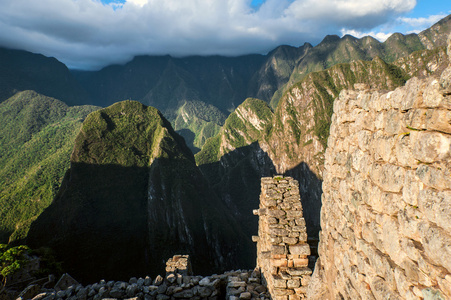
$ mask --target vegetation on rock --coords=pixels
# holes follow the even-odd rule
[[[0,289],[0,295],[2,294],[3,290],[6,286],[8,278],[26,265],[29,261],[24,257],[30,250],[28,246],[23,245],[12,247],[5,244],[0,244],[0,271],[1,283],[2,285]]]

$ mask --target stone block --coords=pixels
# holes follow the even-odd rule
[[[283,237],[282,239],[283,243],[290,245],[294,245],[298,242],[298,238],[294,237]]]
[[[420,226],[424,221],[422,221],[422,214],[420,210],[416,207],[410,206],[406,206],[404,210],[400,211],[397,216],[398,221],[400,230],[402,235],[416,241],[421,241]]]
[[[423,101],[422,106],[430,108],[440,107],[440,106],[449,108],[446,104],[447,100],[443,95],[441,92],[439,80],[435,79],[436,78],[432,78],[428,80],[426,87],[423,92],[423,96],[422,99]]]
[[[447,168],[441,169],[436,168],[432,166],[426,165],[422,165],[416,169],[415,175],[425,184],[438,190],[451,189],[451,170]]]
[[[299,244],[297,245],[291,245],[289,246],[289,250],[290,254],[302,255],[306,255],[306,256],[311,254],[310,247],[308,244]]]
[[[392,290],[388,286],[383,278],[379,277],[375,277],[370,283],[372,293],[373,293],[376,299],[394,299],[394,300],[398,299],[402,299],[402,297],[398,294]]]
[[[279,218],[285,217],[286,213],[285,211],[277,209],[271,209],[269,210],[268,211],[268,215],[272,217],[278,218],[281,219]]]
[[[272,255],[276,255],[279,254],[283,255],[287,254],[287,247],[283,245],[272,245],[271,247],[271,251]]]
[[[273,280],[273,284],[274,288],[278,288],[285,289],[287,288],[287,280],[283,279],[278,276],[274,276]]]
[[[394,156],[393,154],[395,142],[394,136],[387,135],[381,131],[377,131],[377,132],[373,134],[373,137],[370,144],[370,152],[373,156],[376,161],[381,159],[386,162],[390,162],[391,158]]]
[[[412,131],[410,135],[412,142],[412,151],[414,158],[421,162],[426,163],[431,163],[436,161],[441,160],[449,159],[450,155],[451,140],[451,136],[442,133],[434,132]]]
[[[424,247],[426,255],[427,255],[435,265],[441,266],[448,270],[449,273],[451,273],[451,238],[448,232],[438,227],[430,225],[426,223],[420,223],[419,229],[421,237],[422,245]]]
[[[293,195],[291,191],[290,192],[290,196],[286,197],[284,197],[284,202],[292,203],[296,203],[300,201],[300,197],[298,191]]]
[[[276,267],[288,267],[288,260],[286,259],[271,259],[270,262],[271,266]]]
[[[246,286],[246,282],[242,281],[240,281],[236,280],[238,281],[233,281],[228,283],[227,286],[227,288],[235,288],[244,287]]]
[[[422,189],[419,194],[419,207],[424,214],[428,219],[444,229],[449,233],[451,233],[451,191],[447,191],[437,192],[436,190],[428,189]]]
[[[298,238],[300,242],[306,242],[308,238],[308,236],[306,232],[299,232]]]
[[[296,218],[294,219],[296,224],[296,225],[300,226],[304,226],[305,228],[306,223],[304,218],[300,217],[301,218]]]
[[[446,133],[451,134],[451,112],[450,110],[428,109],[426,115],[426,120],[427,126],[429,130],[434,130]]]
[[[407,172],[403,168],[390,164],[386,164],[374,163],[370,170],[370,177],[373,181],[375,183],[384,191],[397,193],[401,191],[404,183],[405,172]]]
[[[286,212],[287,216],[287,218],[291,219],[302,218],[303,216],[303,211],[301,210],[290,210]]]
[[[274,288],[273,290],[273,294],[276,296],[286,296],[295,294],[294,290],[290,289],[282,288]]]
[[[277,201],[272,199],[264,198],[264,202],[263,200],[262,202],[265,206],[269,208],[274,207],[276,207],[277,203]]]
[[[280,237],[288,236],[289,232],[288,230],[279,228],[273,228],[269,229],[269,234],[276,236],[282,236]]]
[[[296,268],[307,267],[309,262],[308,258],[298,258],[300,259],[295,259],[291,260],[293,261],[293,266]]]
[[[293,276],[301,276],[310,275],[312,274],[312,270],[310,268],[306,267],[302,268],[289,268],[287,269],[287,273]]]
[[[418,196],[420,188],[420,182],[418,178],[415,174],[415,171],[411,170],[407,170],[406,173],[404,183],[404,187],[402,191],[402,200],[408,204],[414,206],[418,206]]]
[[[282,237],[276,236],[270,236],[269,240],[271,244],[276,245],[280,244],[281,242],[282,244]]]
[[[287,280],[287,288],[293,289],[296,288],[300,287],[300,280],[298,279],[291,279]]]
[[[384,124],[384,131],[390,135],[395,135],[399,133],[402,127],[401,124],[401,114],[396,110],[391,109],[393,110],[388,110],[384,119],[385,123]]]
[[[400,245],[399,226],[396,218],[387,216],[384,216],[382,226],[382,238],[383,244],[385,251],[395,263],[399,265],[404,259],[406,255],[402,250]]]
[[[277,218],[272,217],[268,217],[267,220],[268,224],[272,225],[273,224],[277,224],[278,222]]]
[[[417,162],[414,158],[412,151],[410,134],[404,134],[396,137],[395,140],[394,150],[394,154],[396,157],[397,163],[402,166],[407,167],[415,168],[417,166]]]
[[[252,296],[250,292],[244,292],[240,294],[240,298],[238,299],[251,299]]]
[[[426,123],[426,119],[427,111],[429,110],[423,109],[412,109],[408,111],[402,116],[402,121],[404,124],[407,130],[426,130],[427,128]]]
[[[374,121],[375,115],[374,113],[366,112],[362,112],[362,111],[356,116],[355,120],[356,126],[357,126],[362,129],[373,131],[375,130],[375,123]]]

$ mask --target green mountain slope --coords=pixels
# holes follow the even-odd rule
[[[193,153],[197,153],[204,144],[207,139],[217,134],[225,121],[226,117],[221,111],[214,106],[200,101],[186,101],[176,112],[175,120],[171,122],[174,128],[185,140],[190,147]]]
[[[440,47],[445,46],[451,27],[451,14],[432,26],[418,34],[403,35],[399,33],[394,34],[382,43],[371,37],[364,37],[360,39],[347,35],[341,38],[337,36],[326,36],[321,43],[311,49],[302,58],[298,60],[289,79],[284,86],[280,87],[271,100],[271,106],[275,108],[282,95],[291,87],[311,72],[324,70],[340,63],[349,63],[353,61],[360,60],[370,61],[376,57],[380,57],[386,62],[391,63],[416,51],[427,49],[431,50]]]
[[[62,102],[36,93],[32,91],[23,91],[0,104],[0,121],[2,125],[0,129],[0,208],[0,241],[4,243],[10,240],[20,239],[25,237],[31,222],[50,204],[58,189],[65,172],[69,165],[69,159],[74,143],[75,138],[86,115],[98,108],[91,106],[69,107]]]
[[[54,249],[68,271],[76,277],[86,281],[105,279],[125,279],[131,276],[155,275],[163,272],[163,262],[175,254],[185,253],[192,255],[193,268],[200,273],[252,264],[251,241],[240,233],[240,229],[218,200],[213,196],[195,163],[193,155],[184,142],[158,110],[135,101],[123,101],[88,115],[76,140],[71,159],[71,166],[54,201],[31,226],[27,240],[32,247],[49,246]]]

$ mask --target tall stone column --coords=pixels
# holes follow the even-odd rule
[[[275,176],[262,178],[261,185],[260,206],[258,210],[254,210],[254,214],[259,215],[259,222],[258,237],[253,237],[257,244],[257,265],[261,270],[262,276],[273,299],[279,300],[303,299],[309,282],[312,271],[308,267],[308,255],[310,255],[310,248],[307,242],[307,235],[302,206],[299,194],[299,186],[297,181],[290,177]]]

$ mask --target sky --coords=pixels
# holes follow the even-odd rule
[[[266,54],[279,45],[301,46],[306,42],[316,45],[328,34],[344,35],[349,34],[358,37],[369,35],[383,41],[396,31],[404,34],[420,32],[451,13],[451,0],[445,0],[0,0],[0,46],[29,51],[55,57],[70,68],[96,70],[110,64],[125,63],[137,55],[170,55],[174,56],[203,55],[220,55],[233,56],[254,53]]]

